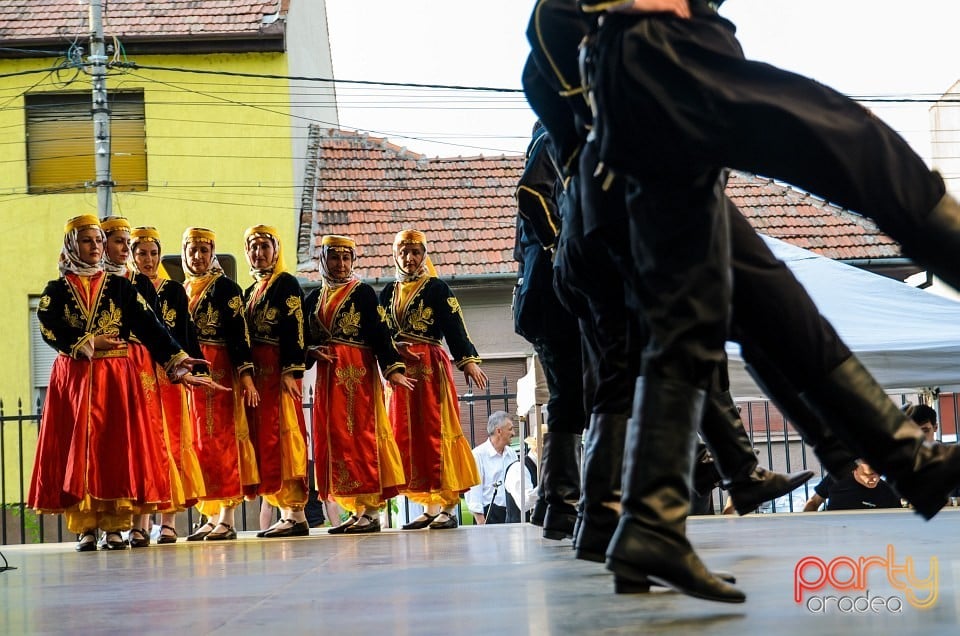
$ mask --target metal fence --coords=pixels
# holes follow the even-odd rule
[[[14,412],[0,399],[0,506],[4,514],[0,518],[0,545],[70,541],[74,538],[67,530],[60,515],[38,515],[25,506],[39,424],[41,404],[26,405],[19,401]],[[757,452],[760,464],[770,469],[787,472],[806,469],[822,474],[821,465],[771,403],[763,401],[739,403],[744,424]],[[489,384],[483,393],[474,393],[469,386],[467,392],[459,397],[464,434],[473,447],[486,440],[486,420],[492,412],[502,410],[512,414],[516,409],[516,398],[505,377],[495,390]],[[804,502],[813,494],[813,487],[819,480],[815,478],[790,495],[768,503],[759,511],[772,513],[801,510]],[[259,502],[244,502],[239,511],[237,523],[241,530],[259,529]],[[192,528],[197,516],[195,510],[189,510],[179,521],[178,531]],[[725,504],[725,494],[718,489],[713,495],[714,509],[719,512]],[[960,406],[955,400],[949,404],[955,418],[944,412],[944,419],[960,420]],[[305,415],[309,424],[312,411],[312,393],[308,392],[304,405]],[[408,504],[404,503],[403,516],[408,519],[411,515]],[[388,515],[401,510],[394,506],[388,509]],[[955,438],[955,427],[945,437]],[[947,433],[942,425],[941,434]]]

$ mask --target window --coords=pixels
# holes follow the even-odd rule
[[[91,108],[91,92],[31,93],[25,97],[27,148],[28,191],[32,194],[64,193],[86,191],[86,183],[95,181],[94,138]],[[111,175],[117,191],[147,190],[146,144],[143,91],[123,91],[110,94]]]

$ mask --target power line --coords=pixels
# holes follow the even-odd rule
[[[229,71],[217,71],[202,69],[191,69],[180,67],[169,67],[139,64],[135,62],[113,62],[109,66],[113,68],[122,68],[139,69],[221,76],[242,77],[260,79],[272,79],[288,81],[292,80],[318,82],[324,82],[334,84],[347,84],[404,87],[444,89],[451,90],[467,90],[510,93],[523,93],[522,89],[512,89],[508,88],[433,84],[360,80],[348,80],[318,77],[268,74],[260,74]]]

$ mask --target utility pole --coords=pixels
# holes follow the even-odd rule
[[[101,219],[111,215],[111,198],[113,183],[111,176],[110,112],[106,88],[106,64],[107,60],[104,43],[102,15],[102,0],[90,0],[89,10],[90,34],[90,54],[87,59],[91,66],[92,86],[92,114],[93,118],[96,180],[98,211]]]

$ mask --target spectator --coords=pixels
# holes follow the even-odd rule
[[[507,499],[504,481],[507,467],[518,460],[517,453],[508,447],[514,435],[514,424],[509,414],[503,411],[497,411],[489,415],[487,429],[489,439],[472,450],[480,475],[480,484],[469,489],[465,496],[466,503],[473,516],[477,525],[505,523],[507,519]]]
[[[922,404],[908,404],[903,409],[906,415],[917,423],[924,435],[926,443],[936,443],[936,433],[938,428],[936,411],[932,407]]]
[[[826,500],[825,511],[888,508],[901,508],[900,498],[886,482],[867,464],[861,462],[848,476],[837,480],[829,474],[816,486],[815,493],[807,502],[802,511],[807,512],[817,511]]]

